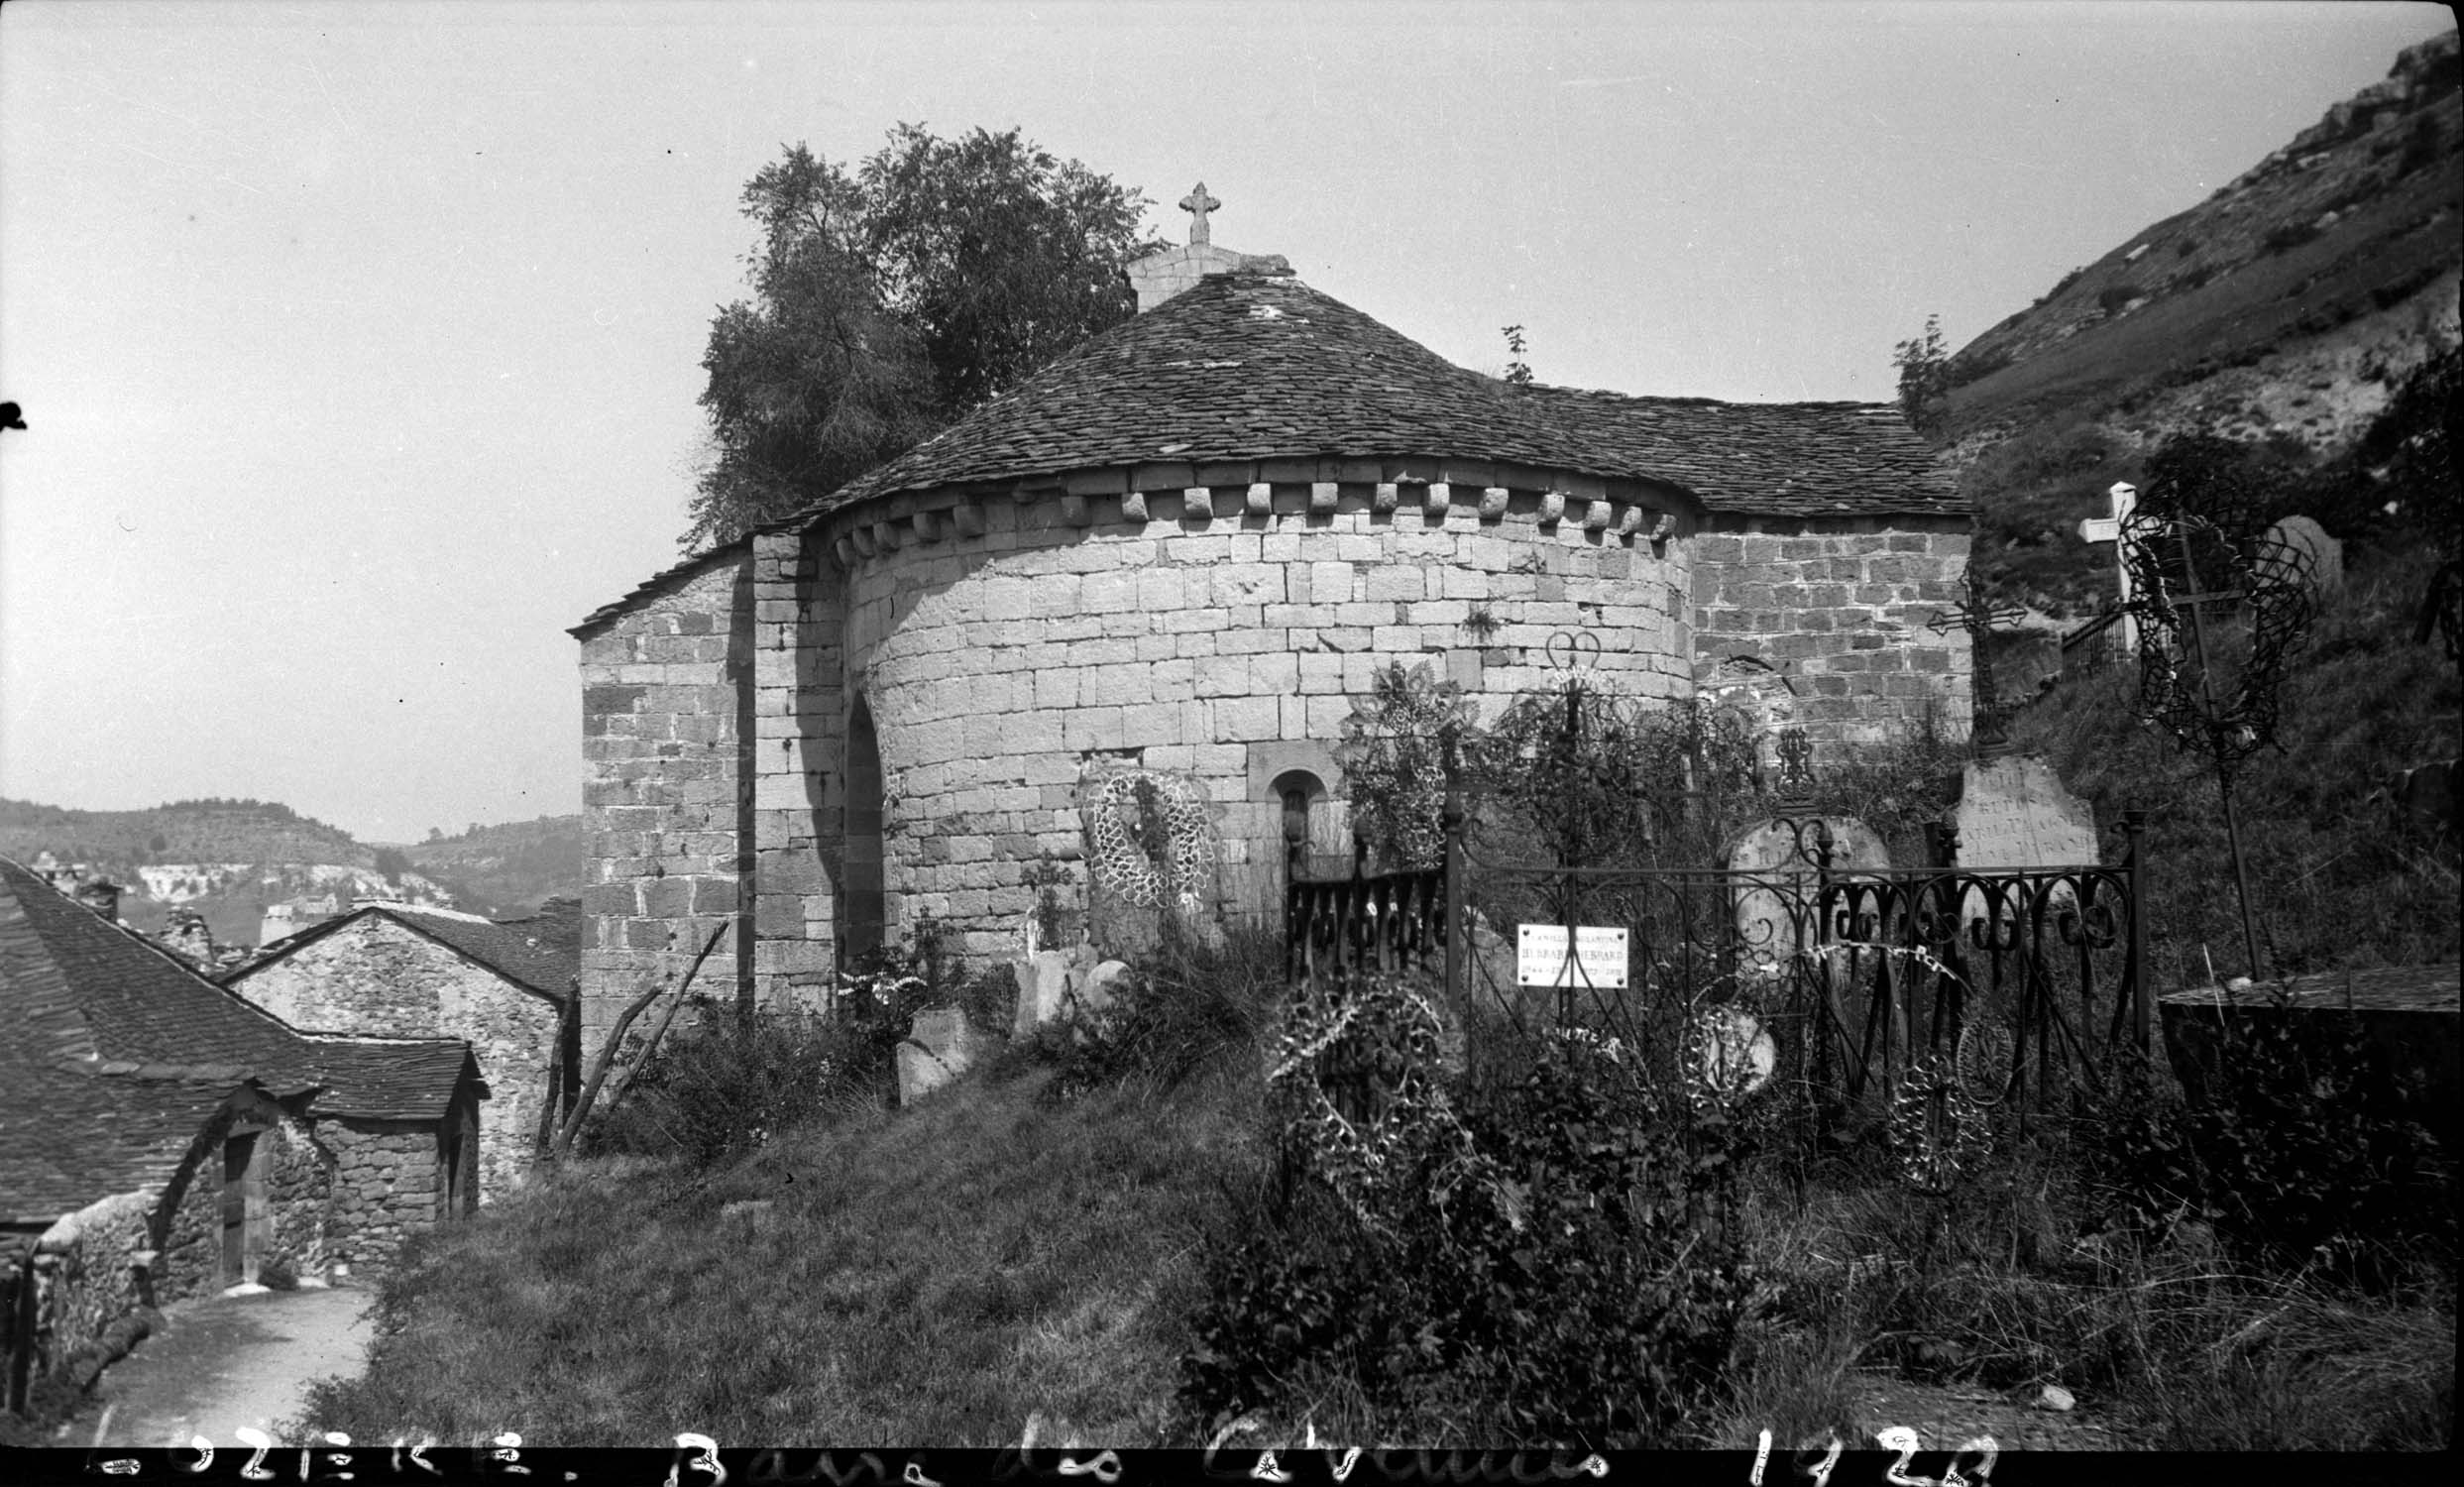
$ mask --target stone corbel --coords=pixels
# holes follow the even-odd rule
[[[1442,521],[1451,504],[1451,485],[1444,482],[1432,482],[1426,488],[1423,500],[1424,522],[1434,523]]]
[[[1551,489],[1541,494],[1537,519],[1540,525],[1555,525],[1561,521],[1564,514],[1566,498],[1562,491]]]
[[[877,544],[873,527],[857,526],[850,530],[848,535],[859,558],[868,560],[876,555]]]
[[[1389,482],[1376,483],[1373,496],[1373,510],[1379,514],[1391,515],[1396,511],[1399,504],[1399,492],[1397,483]]]
[[[888,520],[880,520],[872,523],[872,533],[876,547],[885,552],[894,552],[901,546],[901,538],[896,524]]]
[[[915,532],[920,541],[928,544],[940,542],[946,533],[941,514],[933,511],[919,511],[914,515],[913,520]]]
[[[857,559],[849,536],[841,535],[833,544],[833,557],[838,566],[842,570],[851,568]]]
[[[1122,501],[1122,514],[1125,520],[1143,522],[1150,520],[1146,492],[1133,490],[1124,494]]]
[[[952,525],[959,536],[974,537],[982,535],[985,529],[985,518],[981,506],[968,500],[952,508]]]
[[[1662,513],[1648,535],[1648,539],[1657,550],[1674,534],[1676,527],[1676,518],[1672,513]]]
[[[1597,532],[1606,530],[1613,516],[1613,504],[1604,499],[1593,499],[1587,503],[1583,522],[1587,530]]]
[[[1330,516],[1336,512],[1339,490],[1339,484],[1332,482],[1315,482],[1310,485],[1309,502],[1309,514],[1313,516]]]
[[[1618,534],[1621,539],[1630,540],[1637,534],[1646,512],[1641,507],[1629,505],[1624,510],[1618,525]]]
[[[1247,487],[1245,500],[1247,515],[1262,517],[1272,516],[1272,485],[1265,482],[1254,482]]]
[[[1502,519],[1507,511],[1510,495],[1508,488],[1492,486],[1483,489],[1478,506],[1478,517],[1483,521],[1496,521]]]

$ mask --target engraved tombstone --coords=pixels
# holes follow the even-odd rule
[[[1988,870],[2097,864],[2099,851],[2092,806],[2068,790],[2048,762],[2033,755],[2008,754],[1969,761],[1962,773],[1960,799],[1953,816],[1959,839],[1959,865],[1965,870]],[[1962,923],[1983,916],[1985,908],[1982,892],[1970,889],[1962,906]],[[2076,900],[2066,883],[2049,900],[2056,909],[2070,906]]]
[[[913,1018],[909,1037],[897,1046],[896,1055],[900,1104],[907,1105],[954,1079],[973,1063],[982,1038],[966,1021],[961,1011],[953,1006],[922,1009]]]

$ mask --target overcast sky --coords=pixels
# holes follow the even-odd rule
[[[1008,129],[1147,192],[1152,227],[1182,241],[1181,194],[1203,177],[1219,245],[1287,256],[1304,281],[1469,367],[1503,368],[1502,325],[1521,323],[1543,382],[1731,400],[1888,399],[1891,349],[1935,310],[1960,345],[2143,226],[2201,200],[2451,22],[2442,7],[2408,4],[1530,4],[934,5],[12,2],[0,8],[0,397],[22,403],[29,430],[0,434],[0,795],[111,810],[205,794],[276,799],[377,842],[578,809],[582,766],[573,623],[673,559],[703,430],[700,360],[714,310],[742,293],[742,183],[792,141],[843,161],[871,152],[894,123]]]

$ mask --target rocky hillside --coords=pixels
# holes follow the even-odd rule
[[[2455,32],[2405,51],[2387,78],[2331,108],[2323,118],[2202,202],[2134,234],[1950,358],[1950,449],[1982,517],[1978,558],[2008,593],[2057,621],[2092,612],[2111,588],[2110,563],[2076,540],[2077,517],[2102,514],[2103,491],[2116,480],[2137,478],[2139,459],[2167,436],[2191,430],[2266,444],[2288,459],[2316,461],[2341,454],[2370,427],[2408,376],[2458,340],[2458,269],[2464,266],[2464,91]]]
[[[578,815],[473,829],[460,836],[402,848],[367,843],[278,803],[204,798],[133,811],[84,811],[0,799],[0,855],[30,863],[44,854],[123,885],[122,918],[149,934],[162,930],[173,908],[201,913],[215,943],[253,947],[269,907],[288,902],[300,928],[359,901],[390,900],[508,916],[527,913],[554,895],[577,896],[582,879],[582,840]]]
[[[400,849],[417,872],[450,884],[474,911],[503,915],[528,911],[550,897],[579,895],[584,878],[586,848],[580,815],[546,816],[523,822],[475,827],[455,837],[439,837]]]

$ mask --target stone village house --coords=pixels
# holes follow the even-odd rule
[[[697,988],[778,1006],[809,997],[840,961],[931,915],[974,955],[1014,950],[1032,913],[1038,860],[1081,858],[1083,791],[1142,773],[1202,818],[1219,908],[1256,911],[1278,900],[1284,800],[1296,792],[1340,834],[1339,726],[1382,662],[1426,662],[1494,715],[1518,691],[1546,682],[1549,636],[1578,629],[1601,640],[1595,681],[1629,697],[1677,701],[1752,677],[1764,726],[1792,720],[1819,743],[1865,742],[1930,716],[1963,730],[1970,702],[1967,636],[1928,629],[1965,569],[1970,523],[1949,478],[1889,404],[1738,404],[1507,384],[1464,370],[1294,279],[1283,264],[1211,246],[1202,209],[1189,242],[1132,266],[1141,311],[932,438],[779,523],[661,572],[580,624],[589,838],[582,980],[588,1046],[634,992],[722,937]]]
[[[247,1000],[298,1028],[343,1033],[461,1039],[471,1046],[491,1091],[479,1113],[479,1195],[484,1199],[515,1188],[534,1159],[555,1045],[576,974],[577,954],[569,938],[543,920],[500,922],[465,913],[390,903],[367,905],[271,945],[219,980]],[[576,1050],[568,1048],[563,1068],[577,1068]]]
[[[14,1374],[94,1361],[97,1351],[125,1350],[137,1310],[258,1279],[276,1264],[302,1278],[382,1272],[409,1234],[467,1213],[476,1201],[479,1109],[487,1093],[469,1045],[459,1039],[341,1038],[304,1034],[204,978],[173,956],[110,919],[108,902],[79,903],[16,862],[0,859],[0,1266],[14,1302],[32,1284],[32,1306],[11,1305],[0,1327]]]

